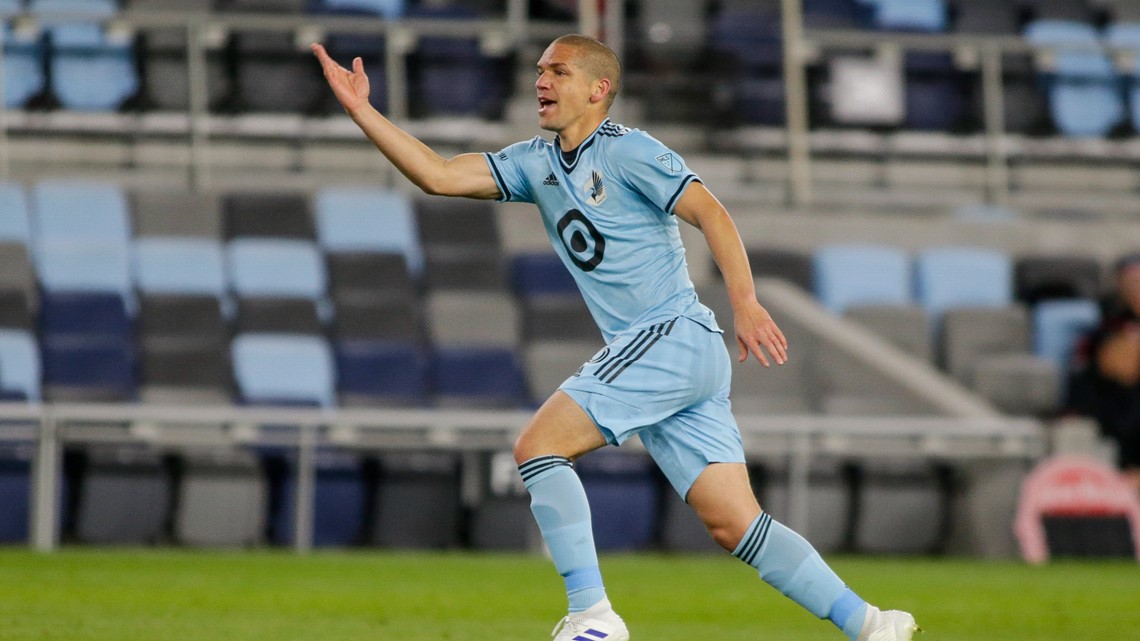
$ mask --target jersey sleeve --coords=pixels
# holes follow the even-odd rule
[[[484,154],[500,193],[499,202],[519,202],[530,203],[534,202],[525,172],[525,161],[533,151],[534,141],[523,141],[509,146],[498,152]]]
[[[677,201],[690,183],[701,179],[688,168],[682,157],[651,136],[642,132],[636,132],[623,138],[621,145],[617,146],[616,163],[620,173],[631,186],[667,214],[672,214]]]

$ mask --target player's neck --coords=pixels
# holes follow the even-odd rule
[[[605,111],[597,114],[585,114],[570,125],[558,132],[559,145],[562,151],[570,151],[576,148],[590,136],[605,120],[609,116]]]

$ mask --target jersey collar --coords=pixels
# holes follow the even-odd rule
[[[560,138],[557,134],[554,139],[554,147],[555,153],[563,170],[567,174],[572,173],[582,155],[583,152],[595,142],[599,130],[611,121],[607,116],[598,126],[583,142],[574,149],[570,155],[570,161],[567,160],[567,154],[563,154],[560,145]]]

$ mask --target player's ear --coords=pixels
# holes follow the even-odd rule
[[[590,101],[593,103],[601,102],[607,97],[612,87],[611,81],[607,78],[600,78],[595,82],[594,89],[590,97]]]

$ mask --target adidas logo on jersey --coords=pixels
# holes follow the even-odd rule
[[[543,185],[548,186],[559,186],[560,184],[558,180],[554,174],[550,173],[547,178],[543,181]]]

